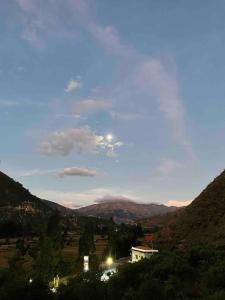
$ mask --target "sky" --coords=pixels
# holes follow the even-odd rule
[[[104,200],[129,199],[144,203],[161,203],[180,206],[190,203],[213,178],[223,171],[225,163],[225,67],[224,60],[225,37],[224,0],[170,0],[122,0],[0,0],[0,134],[1,138],[0,157],[0,169],[21,183],[35,195],[74,208]]]

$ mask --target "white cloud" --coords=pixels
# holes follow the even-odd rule
[[[69,93],[81,87],[82,86],[81,82],[77,80],[71,79],[68,83],[66,88],[65,91],[67,93]]]
[[[112,104],[108,101],[92,99],[89,99],[81,101],[75,103],[74,108],[74,109],[75,114],[80,114],[85,113],[102,110],[107,110],[111,108]]]
[[[91,177],[94,177],[98,175],[98,172],[96,170],[92,169],[76,167],[68,167],[70,168],[65,168],[65,169],[57,173],[59,177],[72,176]]]
[[[66,156],[72,152],[79,153],[90,153],[96,152],[98,145],[103,142],[104,137],[96,135],[91,131],[89,127],[83,127],[81,128],[72,128],[57,132],[52,133],[46,142],[42,142],[40,145],[40,152],[46,155],[59,155]]]
[[[170,200],[168,201],[167,201],[166,205],[169,206],[173,206],[180,207],[189,205],[192,201],[190,200],[181,201],[175,200]]]
[[[48,138],[48,139],[40,144],[39,149],[41,153],[46,155],[53,156],[58,156],[56,155],[65,156],[71,154],[72,152],[77,154],[88,153],[96,153],[100,151],[100,150],[108,156],[112,156],[112,154],[117,155],[116,150],[117,150],[124,145],[121,141],[110,141],[105,137],[100,135],[96,135],[95,133],[91,131],[88,126],[80,128],[72,128],[66,129],[62,131],[52,133]]]

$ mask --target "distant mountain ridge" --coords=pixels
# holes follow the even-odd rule
[[[127,223],[131,223],[137,220],[156,215],[164,214],[170,212],[175,211],[179,208],[175,207],[168,207],[164,205],[156,204],[150,203],[152,204],[142,204],[122,199],[120,200],[113,200],[105,201],[95,204],[80,208],[76,210],[80,215],[99,217],[108,219],[110,218],[114,218],[114,221],[120,223],[122,222]]]

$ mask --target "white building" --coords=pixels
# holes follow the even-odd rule
[[[156,250],[155,250],[145,246],[136,246],[131,248],[131,261],[132,263],[140,261],[140,260],[145,258],[148,259],[155,253],[157,253],[160,251]]]

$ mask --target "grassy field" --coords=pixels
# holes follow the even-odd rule
[[[10,258],[12,258],[16,251],[16,245],[17,239],[0,239],[0,268],[3,268],[8,266],[8,262]],[[79,245],[79,235],[74,235],[73,237],[62,250],[62,254],[64,259],[69,262],[72,261],[78,257]],[[101,236],[95,236],[95,240],[96,254],[99,258],[101,258],[104,251],[107,246],[108,242],[106,238],[102,238]],[[32,242],[31,240],[30,243],[35,243],[35,238]]]
[[[8,260],[14,255],[15,251],[15,243],[9,244],[8,245],[8,241],[6,242],[1,240],[0,243],[0,268],[7,267],[8,265]]]

